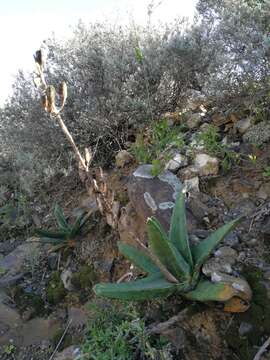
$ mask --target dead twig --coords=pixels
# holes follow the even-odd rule
[[[127,278],[128,278],[132,277],[133,273],[132,272],[128,272],[126,273],[117,280],[117,284],[121,283],[122,282]]]
[[[50,360],[52,360],[53,359],[65,336],[72,322],[72,318],[68,323],[58,343],[55,348],[55,349],[49,359]]]
[[[60,126],[66,137],[71,145],[73,149],[78,162],[80,163],[85,172],[87,172],[87,167],[85,163],[85,161],[75,143],[72,136],[71,135],[63,120],[62,119],[61,115],[58,113],[56,116],[57,119]]]
[[[270,336],[263,344],[260,348],[258,352],[256,354],[253,360],[260,360],[261,358],[261,357],[266,350],[267,348],[270,344]]]

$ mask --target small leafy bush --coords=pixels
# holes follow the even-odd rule
[[[40,237],[43,242],[49,243],[54,245],[51,251],[56,251],[65,248],[74,248],[76,244],[75,238],[79,235],[82,228],[85,224],[89,217],[85,212],[78,216],[74,223],[70,225],[64,215],[63,211],[59,205],[55,204],[54,214],[59,227],[56,231],[45,230],[41,229],[36,229],[36,234]]]
[[[218,128],[214,125],[210,125],[207,129],[201,133],[199,133],[197,137],[198,141],[202,143],[209,154],[215,156],[219,157],[221,160],[221,166],[224,171],[228,171],[232,166],[235,163],[239,160],[239,154],[232,150],[226,145],[221,142],[220,136],[218,132]]]
[[[264,177],[269,178],[270,176],[270,166],[266,166],[264,169],[263,174]]]
[[[135,308],[131,304],[122,308],[117,308],[114,304],[106,305],[101,307],[96,304],[90,303],[90,310],[94,315],[90,317],[84,342],[81,348],[83,356],[82,358],[88,360],[127,360],[134,359],[136,353],[136,359],[154,360],[162,358],[163,348],[160,344],[153,344],[149,336],[146,332],[144,320],[140,319],[139,315]]]
[[[149,129],[149,137],[145,140],[142,134],[138,135],[135,143],[132,148],[132,152],[139,163],[144,164],[151,163],[153,166],[153,171],[152,175],[155,176],[161,173],[164,168],[166,161],[170,160],[169,150],[172,149],[182,150],[185,144],[183,137],[183,135],[178,127],[170,127],[166,119],[162,119],[162,120],[152,123]]]
[[[121,253],[142,270],[148,274],[148,277],[131,282],[116,284],[99,284],[94,287],[95,293],[101,296],[125,300],[143,300],[150,299],[162,296],[168,296],[174,293],[180,294],[188,299],[199,301],[219,301],[226,302],[236,296],[245,300],[246,295],[236,289],[230,284],[222,282],[212,283],[201,275],[201,268],[214,249],[227,234],[236,227],[240,219],[233,220],[215,231],[208,238],[193,246],[190,246],[187,231],[185,211],[185,194],[181,192],[176,202],[172,216],[170,230],[169,234],[166,233],[156,218],[149,218],[147,224],[149,244],[149,249],[144,248],[145,251],[141,251],[129,245],[120,242],[118,246]]]

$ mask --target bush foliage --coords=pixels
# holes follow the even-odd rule
[[[226,104],[229,100],[236,107],[244,102],[260,116],[265,116],[267,112],[267,99],[270,87],[269,70],[270,37],[269,12],[270,5],[268,0],[200,0],[197,5],[197,13],[193,25],[187,26],[186,20],[178,19],[172,23],[156,27],[149,24],[145,27],[127,26],[113,26],[106,23],[85,25],[81,22],[75,27],[73,36],[64,42],[53,37],[45,41],[48,54],[46,74],[55,86],[63,80],[68,84],[69,95],[64,114],[65,121],[75,140],[82,147],[88,146],[97,147],[95,161],[102,165],[108,165],[115,151],[125,146],[131,132],[163,113],[184,105],[190,90],[194,89],[202,91],[215,103]],[[73,160],[63,136],[52,119],[41,110],[39,98],[32,81],[32,75],[20,71],[13,86],[14,92],[10,99],[0,111],[0,151],[15,158],[18,154],[31,154],[34,173],[43,176],[46,168],[58,160],[61,167],[65,167]]]

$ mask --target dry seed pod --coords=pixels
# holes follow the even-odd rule
[[[43,95],[41,98],[42,107],[43,107],[45,111],[48,111],[48,99],[46,95]]]
[[[63,108],[64,107],[67,96],[67,85],[65,81],[61,82],[61,83],[59,87],[59,93],[61,100],[61,108]]]
[[[46,94],[48,101],[47,111],[50,113],[55,113],[56,111],[55,100],[56,92],[54,86],[50,85],[51,86],[48,86],[46,90]]]

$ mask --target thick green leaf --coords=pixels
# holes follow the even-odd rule
[[[67,243],[65,241],[64,243],[58,244],[57,244],[50,249],[50,253],[59,251],[60,250],[66,247],[67,247]]]
[[[85,213],[82,213],[82,214],[78,216],[76,220],[71,229],[70,234],[70,238],[72,238],[77,235],[84,224],[86,220],[84,219],[85,217]]]
[[[148,219],[147,225],[150,248],[160,261],[179,281],[185,280],[190,277],[190,268],[182,256],[168,239],[167,235],[157,226],[156,221],[152,219]]]
[[[52,244],[60,244],[67,243],[65,239],[56,238],[52,239],[54,238],[41,237],[40,240],[45,243]]]
[[[185,194],[181,191],[176,200],[171,220],[170,228],[169,239],[190,266],[192,269],[193,265],[193,261],[191,251],[189,245],[189,241],[188,237],[186,221],[185,204]]]
[[[129,245],[122,242],[118,242],[118,247],[120,252],[126,257],[135,265],[142,270],[148,273],[155,273],[160,272],[159,268],[156,266],[148,256],[134,247]]]
[[[168,296],[174,292],[176,288],[175,284],[170,283],[164,279],[164,277],[160,273],[151,275],[146,278],[138,280],[131,282],[122,283],[118,284],[98,284],[93,288],[96,295],[115,299],[128,300],[143,300],[150,299],[163,296]]]
[[[54,214],[56,219],[59,227],[61,230],[65,230],[66,231],[70,229],[70,228],[64,215],[63,211],[59,205],[57,204],[55,205]]]
[[[47,238],[58,239],[66,239],[67,237],[67,233],[63,231],[58,231],[52,232],[54,231],[49,231],[41,229],[36,229],[35,232],[39,237]]]
[[[201,280],[200,280],[195,289],[187,293],[183,294],[183,296],[190,300],[203,302],[212,301],[219,301],[224,302],[230,299],[235,295],[237,291],[232,288],[231,284],[219,282],[220,283],[213,283],[207,280],[203,279]]]
[[[206,260],[217,245],[223,240],[225,236],[237,226],[241,220],[241,218],[239,218],[228,223],[218,229],[214,232],[206,239],[202,241],[198,244],[191,247],[191,250],[195,265],[196,272],[201,267]]]
[[[167,234],[163,227],[157,218],[153,217],[151,217],[152,222],[155,223],[155,224],[159,229],[162,234],[167,241],[169,241],[168,235]]]

